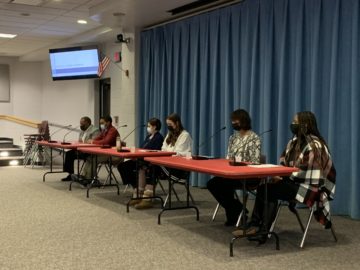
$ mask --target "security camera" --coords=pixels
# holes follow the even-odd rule
[[[122,43],[129,43],[130,42],[130,38],[125,38],[125,40],[123,34],[118,34],[117,37],[117,42]]]

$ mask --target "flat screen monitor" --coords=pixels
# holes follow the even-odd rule
[[[67,48],[51,49],[49,50],[51,70],[53,80],[66,80],[79,79],[98,78],[99,56],[99,52],[97,46],[87,46],[85,47],[75,47]]]

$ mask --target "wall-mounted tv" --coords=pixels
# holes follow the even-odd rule
[[[51,49],[49,50],[51,71],[53,80],[66,80],[79,79],[98,78],[99,56],[99,52],[97,46],[84,46],[82,47],[75,47],[67,48]]]

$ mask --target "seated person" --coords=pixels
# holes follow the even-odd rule
[[[92,140],[89,140],[89,143],[95,144],[101,146],[105,145],[110,146],[116,146],[116,139],[119,135],[119,134],[116,128],[112,126],[112,120],[111,116],[101,117],[100,121],[101,133],[96,137]],[[85,164],[82,175],[84,179],[91,179],[91,177],[96,175],[96,166],[92,166],[92,160],[91,156],[89,156]],[[100,163],[106,161],[110,157],[106,156],[99,155],[98,157],[97,155],[97,162]],[[91,168],[93,168],[93,172],[92,173]]]
[[[128,160],[123,162],[118,165],[118,170],[121,176],[124,185],[130,184],[134,188],[134,192],[133,196],[136,197],[137,195],[137,187],[139,191],[139,195],[143,193],[146,182],[145,181],[145,172],[150,169],[149,165],[144,161],[138,161],[139,169],[139,180],[135,179],[137,175],[136,170],[136,160]],[[160,133],[161,125],[161,121],[156,118],[151,118],[147,124],[147,132],[148,134],[145,139],[140,148],[154,150],[161,150],[164,138]],[[132,199],[131,203],[132,205],[140,202]],[[137,186],[139,181],[139,188]]]
[[[81,133],[80,131],[78,142],[83,143],[88,143],[93,139],[98,136],[100,130],[91,124],[91,120],[89,117],[85,116],[80,119],[80,125]],[[68,176],[60,180],[65,181],[71,181],[71,176],[74,172],[74,163],[75,159],[83,159],[83,160],[87,158],[88,154],[83,153],[79,152],[78,154],[76,150],[70,150],[65,153],[65,159],[63,167],[63,171],[68,173]]]
[[[228,150],[227,159],[233,159],[255,163],[260,163],[261,143],[259,136],[251,130],[251,119],[247,111],[240,109],[231,112],[231,118],[232,126],[234,130],[234,134],[229,137]],[[224,226],[234,226],[243,208],[242,204],[239,200],[234,198],[235,191],[243,188],[243,182],[219,177],[215,177],[210,179],[207,185],[207,188],[219,203],[225,210],[227,219]],[[260,181],[257,179],[246,179],[247,184],[257,185]]]
[[[176,155],[182,156],[186,156],[191,155],[191,151],[192,141],[190,134],[185,130],[181,122],[180,116],[174,113],[168,116],[166,120],[168,131],[161,148],[162,151],[176,152]],[[145,190],[143,194],[143,199],[137,204],[135,206],[136,209],[144,209],[151,208],[153,205],[151,199],[146,199],[146,197],[152,197],[154,194],[154,185],[146,185]],[[182,178],[185,172],[180,170],[169,169],[162,167],[166,175],[170,171],[172,175]]]
[[[336,172],[327,144],[319,132],[315,116],[311,111],[298,112],[294,117],[290,128],[294,136],[289,142],[280,159],[280,163],[285,166],[295,167],[300,168],[298,172],[293,173],[288,177],[274,177],[274,184],[268,184],[267,193],[267,211],[264,210],[264,185],[259,186],[253,212],[250,226],[255,226],[261,231],[267,232],[275,218],[278,204],[278,200],[293,201],[295,200],[310,207],[315,203],[320,200],[318,211],[314,214],[317,220],[327,228],[331,227],[330,215],[329,211],[330,207],[329,203],[334,197],[335,190]],[[267,240],[267,233],[251,237],[248,239],[256,241],[262,244]],[[267,227],[264,225],[266,219]],[[268,212],[266,217],[265,212]]]

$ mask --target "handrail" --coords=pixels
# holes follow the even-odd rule
[[[8,115],[0,115],[0,120],[5,120],[19,124],[31,127],[37,129],[40,122],[33,121],[29,120],[14,116]]]

